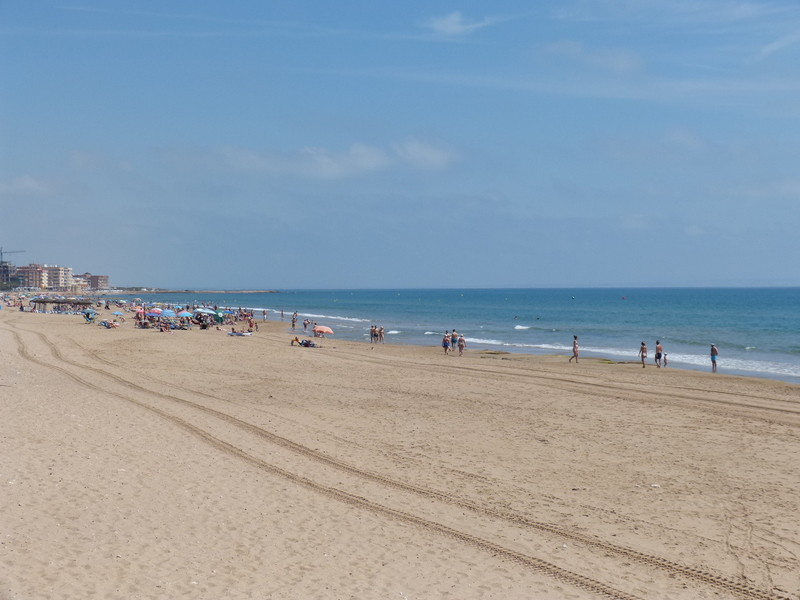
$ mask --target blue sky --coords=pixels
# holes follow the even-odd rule
[[[17,264],[40,262],[111,275],[111,284],[219,289],[553,286],[800,285],[800,3],[681,0],[445,3],[303,2],[0,2],[0,242]]]

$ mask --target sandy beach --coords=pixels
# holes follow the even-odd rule
[[[22,313],[0,310],[0,445],[0,599],[433,599],[630,598],[655,599],[800,598],[800,386],[774,381],[584,360],[569,365],[566,356],[531,356],[469,351],[462,357],[445,357],[439,348],[364,344],[324,338],[321,349],[291,346],[287,323],[263,323],[252,337],[232,337],[216,330],[166,333],[134,329],[129,323],[114,331],[83,323],[82,317]]]

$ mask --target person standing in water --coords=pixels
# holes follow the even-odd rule
[[[639,350],[638,354],[641,358],[643,368],[645,368],[645,362],[647,355],[647,348],[645,342],[643,341]]]
[[[573,346],[573,355],[569,360],[570,364],[573,359],[574,358],[577,364],[579,353],[578,336],[574,335]]]
[[[718,350],[714,344],[711,344],[710,356],[712,364],[712,372],[715,373],[717,372],[717,362]]]

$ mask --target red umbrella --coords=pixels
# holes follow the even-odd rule
[[[326,326],[320,326],[318,325],[313,327],[313,331],[314,333],[323,334],[328,334],[333,335],[334,333],[332,329]]]

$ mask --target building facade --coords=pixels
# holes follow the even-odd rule
[[[17,277],[19,278],[19,285],[24,288],[48,289],[48,272],[42,265],[36,264],[29,264],[29,265],[18,267],[16,270]]]
[[[90,275],[90,283],[89,287],[93,290],[100,290],[109,289],[109,275]]]
[[[12,279],[15,279],[16,275],[16,269],[15,265],[8,261],[2,261],[0,264],[0,284],[6,285],[12,283]]]
[[[68,267],[61,267],[54,265],[48,265],[44,264],[43,268],[47,273],[47,289],[61,291],[69,291],[72,285],[72,269]]]

